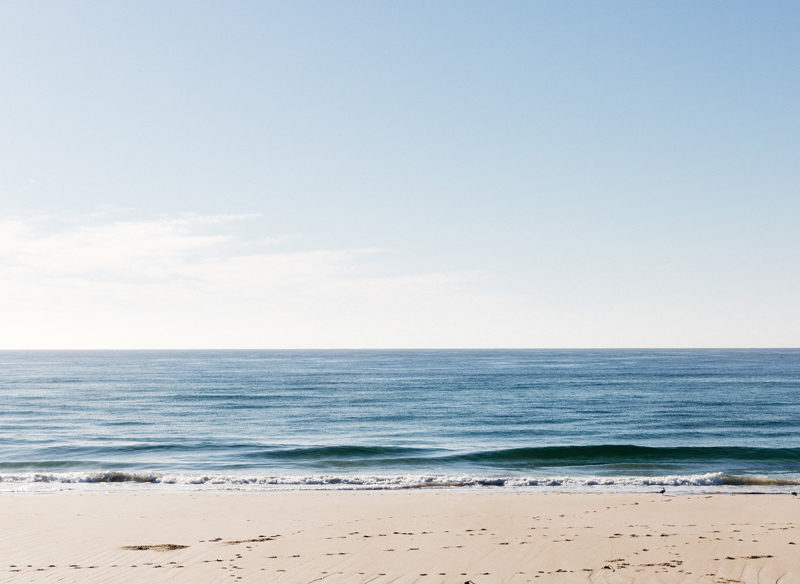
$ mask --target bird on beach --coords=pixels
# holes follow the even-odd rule
[[[660,493],[658,494],[665,494],[666,490],[666,489],[662,487],[658,492]]]

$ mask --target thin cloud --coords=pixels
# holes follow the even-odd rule
[[[240,234],[235,224],[259,219],[250,215],[185,215],[152,219],[44,225],[40,219],[13,218],[0,222],[0,275],[5,284],[0,291],[0,312],[10,326],[0,339],[0,347],[64,346],[64,337],[72,347],[110,346],[322,346],[357,345],[359,339],[373,338],[408,327],[411,321],[421,318],[429,323],[457,306],[459,291],[477,277],[475,273],[453,272],[387,275],[385,250],[377,248],[305,250],[278,249],[275,238]],[[72,335],[53,333],[72,329]],[[48,330],[43,337],[32,332]]]

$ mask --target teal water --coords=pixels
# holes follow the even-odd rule
[[[790,488],[800,482],[800,350],[557,350],[420,351],[252,351],[0,352],[0,490],[68,488],[113,483],[139,487],[255,488],[296,487],[393,488],[437,485],[545,488],[647,488],[658,485],[687,488]]]

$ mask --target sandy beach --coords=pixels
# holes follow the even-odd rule
[[[0,582],[287,582],[432,583],[583,582],[778,582],[785,584],[800,583],[800,498],[785,495],[549,494],[517,492],[457,492],[443,490],[392,492],[176,493],[69,493],[34,495],[11,494],[0,497]]]

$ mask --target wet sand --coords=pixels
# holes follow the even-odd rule
[[[787,495],[554,494],[439,490],[394,492],[184,493],[73,493],[0,496],[0,582],[119,582],[412,583],[570,583],[697,582],[701,583],[770,582],[800,584],[800,498]]]

